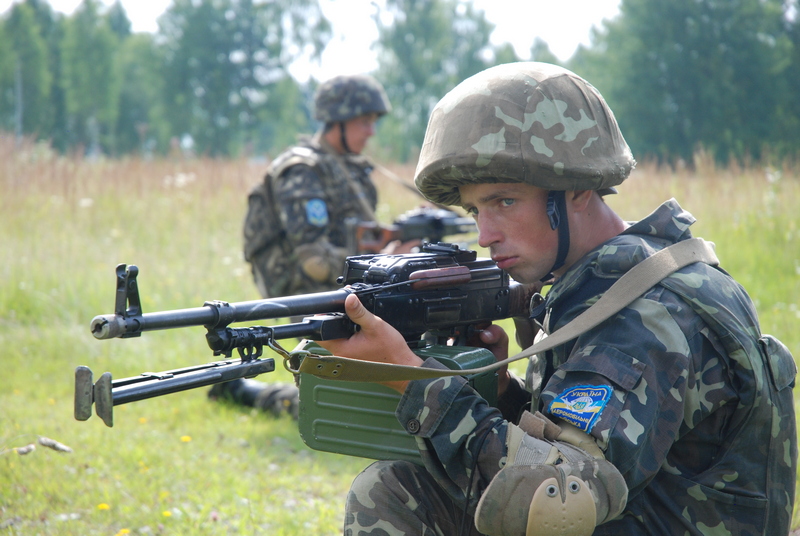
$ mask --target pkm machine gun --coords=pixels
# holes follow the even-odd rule
[[[214,355],[227,358],[220,361],[117,380],[106,371],[95,384],[89,367],[78,367],[75,374],[75,418],[87,421],[94,408],[108,426],[113,426],[113,406],[239,378],[250,377],[274,370],[274,359],[262,357],[265,346],[284,358],[284,364],[291,372],[298,372],[298,360],[317,341],[349,337],[357,327],[344,313],[345,297],[355,293],[367,309],[378,315],[402,333],[408,345],[423,358],[433,357],[454,370],[475,368],[495,362],[489,350],[465,346],[468,339],[480,325],[510,317],[526,317],[533,288],[515,282],[491,261],[454,245],[441,243],[424,245],[421,252],[397,255],[361,255],[347,258],[339,290],[279,298],[235,303],[208,301],[200,308],[142,313],[138,290],[138,267],[121,264],[117,267],[115,313],[95,317],[91,323],[92,334],[98,339],[138,337],[147,331],[203,326],[207,342]],[[413,439],[398,424],[393,415],[400,395],[378,384],[327,380],[300,373],[300,431],[305,443],[316,449],[367,457],[418,460],[418,454]],[[495,372],[467,378],[491,404],[496,400],[497,385]],[[267,326],[231,327],[235,323],[282,319],[310,314],[300,322]],[[293,352],[286,351],[278,341],[296,338],[307,339]],[[239,358],[232,358],[235,349]]]

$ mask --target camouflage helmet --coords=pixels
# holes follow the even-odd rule
[[[576,74],[555,65],[535,62],[518,62],[492,67],[465,80],[442,98],[431,113],[415,176],[416,187],[431,201],[451,205],[460,203],[459,186],[474,183],[497,182],[525,182],[547,190],[598,190],[605,194],[626,179],[636,163],[622,135],[612,112],[596,89]]]
[[[330,123],[343,122],[358,116],[371,113],[383,115],[391,111],[391,106],[383,86],[375,79],[368,75],[341,75],[333,78],[321,84],[317,89],[314,100],[315,106],[315,118],[324,123]]]

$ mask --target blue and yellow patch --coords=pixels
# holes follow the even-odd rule
[[[329,222],[329,218],[326,203],[321,199],[316,198],[306,201],[306,214],[309,224],[320,227],[326,226]]]
[[[572,424],[584,431],[589,433],[600,417],[613,392],[613,388],[608,385],[585,385],[572,387],[563,392],[550,403],[547,412]]]

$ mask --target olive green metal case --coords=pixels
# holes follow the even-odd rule
[[[299,431],[304,442],[312,449],[374,459],[406,460],[421,463],[415,439],[401,427],[394,413],[401,396],[395,391],[377,383],[328,380],[304,373],[299,378],[300,397],[299,418]],[[476,368],[492,364],[496,361],[492,353],[482,348],[431,345],[414,351],[423,359],[435,358],[449,368],[455,370]],[[467,377],[470,385],[478,391],[489,404],[496,405],[497,387],[497,373],[491,372]],[[310,340],[300,345],[321,354],[326,352]]]

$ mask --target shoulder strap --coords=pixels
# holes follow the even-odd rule
[[[329,158],[340,171],[345,179],[347,186],[350,190],[358,202],[364,215],[371,221],[377,221],[374,211],[367,201],[366,196],[361,186],[353,177],[344,159],[344,156],[338,153],[318,132],[313,139],[327,154]],[[366,158],[362,157],[366,162]]]
[[[318,158],[311,149],[301,146],[295,146],[288,150],[273,161],[268,170],[265,179],[269,180],[269,178],[275,179],[279,177],[285,170],[294,165],[303,164],[313,168],[317,166],[318,162]]]
[[[634,266],[612,285],[597,302],[573,320],[547,337],[512,357],[484,367],[464,370],[444,370],[371,362],[335,356],[307,355],[303,360],[298,371],[309,373],[322,378],[350,381],[365,381],[376,382],[424,379],[449,376],[478,374],[495,370],[510,363],[553,348],[574,339],[614,315],[669,275],[682,268],[696,262],[717,266],[719,262],[715,254],[713,244],[700,238],[681,241],[663,249]]]

